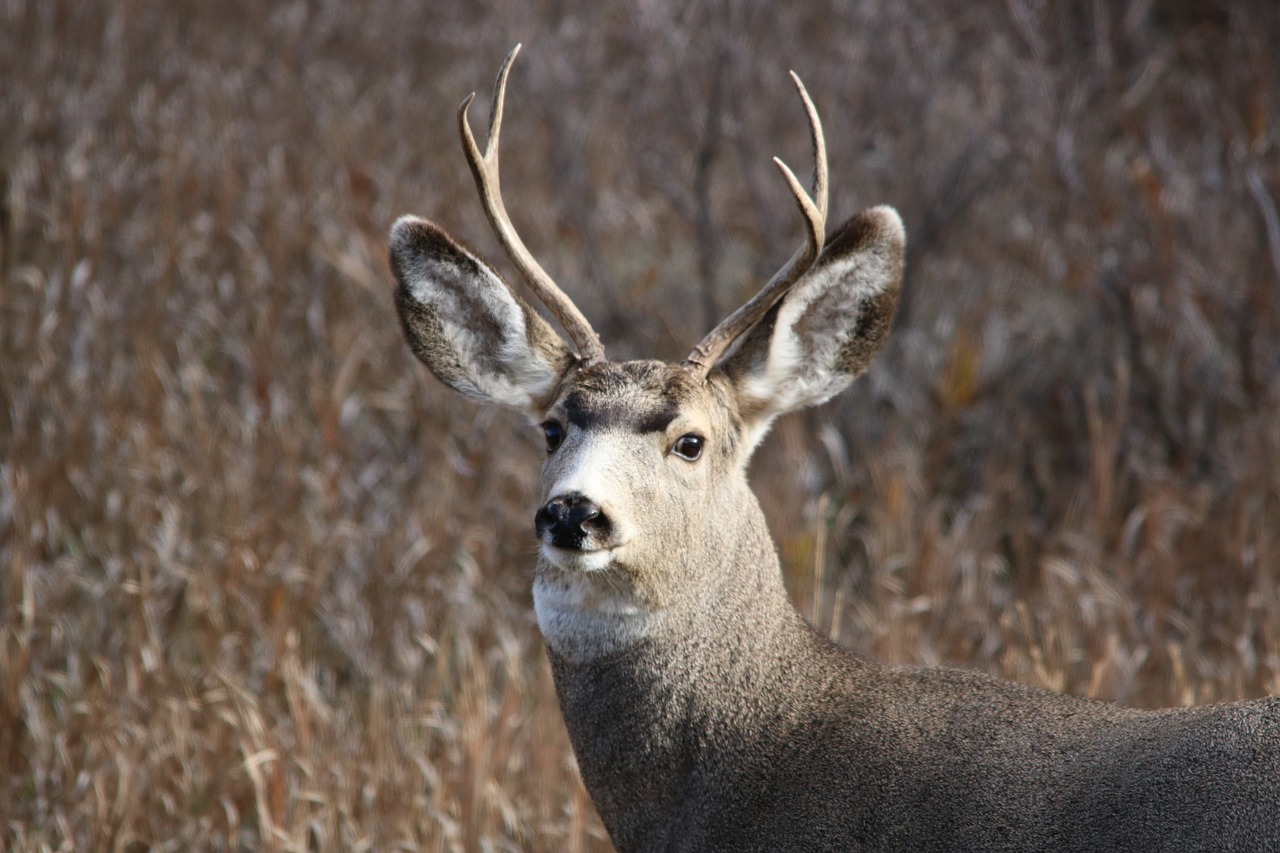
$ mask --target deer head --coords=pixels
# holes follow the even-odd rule
[[[542,504],[534,517],[540,548],[534,591],[540,626],[552,650],[573,657],[594,656],[652,634],[665,621],[697,610],[730,589],[779,583],[776,557],[745,472],[751,454],[776,416],[827,400],[863,372],[889,332],[900,288],[905,237],[899,216],[889,207],[860,212],[826,237],[827,165],[820,119],[798,76],[792,75],[808,116],[815,161],[812,198],[785,164],[775,158],[805,222],[805,240],[793,256],[757,295],[708,334],[681,363],[609,360],[587,320],[530,255],[507,216],[499,191],[498,150],[506,79],[519,46],[507,57],[497,78],[484,152],[475,143],[466,114],[474,94],[462,102],[458,116],[461,139],[489,220],[515,267],[568,335],[566,341],[483,260],[431,222],[407,215],[395,223],[390,238],[391,266],[398,280],[397,306],[411,349],[441,381],[467,396],[517,408],[545,433]]]

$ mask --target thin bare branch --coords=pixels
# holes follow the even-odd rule
[[[464,150],[488,219],[510,259],[523,276],[536,297],[544,304],[560,324],[579,351],[579,357],[588,363],[605,360],[605,352],[599,338],[585,317],[533,257],[517,233],[508,215],[501,197],[499,175],[499,143],[507,77],[511,66],[521,47],[518,43],[503,62],[494,86],[488,131],[484,151],[480,151],[470,127],[467,115],[468,107],[475,97],[474,92],[467,96],[459,107],[458,122]]]
[[[1259,209],[1262,219],[1273,266],[1277,275],[1277,280],[1280,280],[1280,220],[1274,200],[1268,192],[1264,183],[1256,168],[1250,167],[1246,173],[1246,181],[1248,189]]]

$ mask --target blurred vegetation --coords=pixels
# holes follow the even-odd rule
[[[0,0],[0,598],[0,847],[12,850],[608,850],[608,844],[576,776],[529,604],[538,445],[517,417],[476,407],[432,382],[399,339],[383,237],[398,213],[427,214],[498,259],[457,144],[453,111],[467,91],[487,92],[502,57],[517,40],[527,45],[510,83],[503,166],[505,198],[528,243],[594,322],[615,357],[677,357],[778,267],[800,237],[793,209],[768,157],[804,166],[807,132],[785,70],[799,71],[822,111],[831,150],[833,220],[882,201],[902,211],[911,241],[906,298],[893,341],[869,375],[833,405],[784,420],[760,452],[753,473],[801,609],[849,646],[886,661],[965,665],[1031,683],[1150,707],[1280,693],[1280,62],[1280,8],[1273,2],[1107,2],[599,3],[169,3]]]

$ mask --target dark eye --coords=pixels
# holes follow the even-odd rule
[[[692,434],[687,434],[678,438],[672,448],[672,452],[676,455],[688,461],[696,461],[700,456],[703,449],[704,439],[700,436]]]
[[[559,447],[563,440],[564,436],[564,429],[560,424],[554,421],[548,421],[542,424],[548,453],[553,452]]]

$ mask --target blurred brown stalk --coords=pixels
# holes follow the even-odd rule
[[[800,235],[769,156],[804,162],[807,134],[785,71],[795,67],[822,109],[832,150],[833,220],[882,201],[902,210],[911,242],[906,303],[888,352],[839,403],[784,421],[758,455],[754,473],[801,609],[855,650],[890,661],[965,665],[1026,682],[1151,707],[1280,692],[1280,63],[1280,6],[1270,2],[970,2],[529,4],[282,3],[0,2],[0,779],[0,848],[11,850],[605,850],[609,844],[577,779],[528,601],[538,446],[518,418],[477,408],[433,383],[400,341],[382,243],[391,220],[410,210],[438,220],[496,258],[456,141],[453,111],[467,91],[485,91],[510,45],[526,43],[509,94],[503,190],[528,243],[592,319],[615,355],[676,357],[788,255]]]

